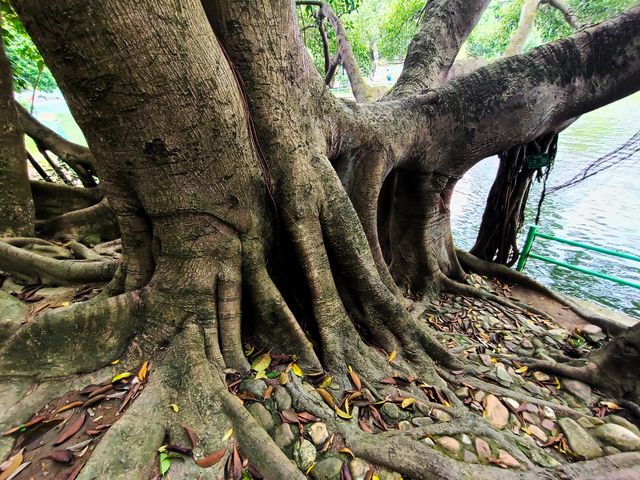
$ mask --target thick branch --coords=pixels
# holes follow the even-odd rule
[[[570,26],[575,29],[579,29],[583,26],[576,18],[574,13],[572,9],[561,0],[542,0],[541,4],[542,3],[546,3],[555,8],[559,10],[563,15],[565,19]]]
[[[69,141],[41,123],[17,102],[15,102],[19,120],[26,134],[34,140],[41,147],[52,152],[74,170],[83,182],[84,186],[95,186],[95,182],[88,181],[95,172],[95,164],[93,156],[88,148]]]
[[[440,142],[444,145],[460,145],[458,152],[460,173],[465,171],[480,160],[516,145],[527,143],[573,118],[624,97],[638,90],[640,83],[640,7],[635,7],[609,21],[578,33],[568,38],[541,46],[526,54],[503,59],[471,73],[441,88],[436,102],[440,117],[453,119],[454,131],[445,130]]]
[[[524,46],[534,28],[537,9],[540,2],[540,0],[526,0],[521,10],[518,26],[511,39],[502,57],[507,57],[519,54],[524,50]]]
[[[478,0],[471,2],[464,0],[432,0],[426,5],[420,29],[410,44],[402,72],[393,90],[388,94],[386,98],[397,98],[412,93],[416,93],[427,89],[435,83],[440,83],[445,81],[447,74],[466,38],[479,20],[490,1],[486,0]]]

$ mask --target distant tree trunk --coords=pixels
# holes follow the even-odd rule
[[[0,40],[0,208],[0,236],[32,236],[34,229],[34,209],[27,170],[27,159],[22,130],[18,121],[16,109],[14,104],[11,67],[4,50],[4,46]]]

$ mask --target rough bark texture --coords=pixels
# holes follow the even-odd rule
[[[0,202],[2,209],[0,216],[0,236],[29,236],[33,234],[34,224],[34,209],[29,184],[26,162],[27,158],[21,131],[18,121],[16,109],[14,105],[11,68],[4,50],[4,45],[0,45]]]
[[[406,311],[396,280],[407,294],[434,295],[440,286],[467,291],[450,234],[448,205],[455,181],[481,158],[534,139],[560,122],[636,90],[640,78],[639,9],[566,40],[476,71],[424,94],[419,84],[385,101],[363,105],[341,102],[332,96],[307,55],[296,24],[294,3],[280,0],[235,1],[145,0],[138,2],[67,0],[17,0],[14,4],[61,87],[92,151],[104,193],[121,229],[123,260],[105,294],[65,308],[50,310],[23,326],[14,321],[0,351],[0,376],[33,379],[99,370],[118,357],[126,365],[152,358],[156,375],[132,409],[106,434],[78,478],[145,478],[164,437],[182,437],[166,406],[178,401],[182,417],[196,427],[207,452],[221,447],[221,437],[231,424],[239,446],[266,479],[305,478],[222,382],[226,370],[246,374],[250,368],[243,352],[243,339],[294,355],[306,372],[329,371],[340,391],[352,388],[352,366],[374,400],[382,398],[375,383],[396,371],[447,392],[447,401],[439,404],[471,427],[500,441],[528,472],[510,472],[505,478],[540,478],[574,474],[568,465],[544,474],[502,434],[493,431],[448,390],[448,384],[486,381],[453,376],[444,369],[466,369],[436,338],[431,329]],[[341,441],[364,458],[417,478],[492,478],[493,466],[465,464],[427,447],[419,433],[464,431],[460,425],[425,427],[405,436],[385,433],[383,449],[353,423],[335,420],[335,412],[293,378],[286,388],[296,396],[297,407],[327,420]],[[606,470],[610,462],[584,463],[574,470],[581,479]],[[187,461],[179,470],[184,479],[203,473]],[[439,29],[444,38],[453,30],[460,42],[469,25]],[[639,458],[635,454],[617,457],[624,469]],[[452,47],[438,69],[453,61]],[[0,245],[8,257],[17,247]],[[150,419],[146,408],[159,413]]]

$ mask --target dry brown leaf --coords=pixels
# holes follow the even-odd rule
[[[84,424],[86,417],[86,413],[84,412],[77,416],[75,420],[71,421],[69,425],[64,429],[56,440],[52,445],[58,445],[63,443],[80,431],[80,430]]]
[[[208,468],[215,465],[220,462],[224,456],[226,452],[226,447],[223,448],[197,460],[196,459],[196,464],[202,468]]]
[[[321,396],[321,397],[327,405],[333,409],[337,408],[336,407],[335,403],[331,394],[326,390],[322,388],[318,388],[314,390]]]
[[[15,473],[22,464],[24,457],[23,455],[24,449],[22,449],[9,459],[9,463],[7,467],[0,475],[0,480],[5,480]]]

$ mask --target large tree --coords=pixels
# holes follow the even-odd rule
[[[281,353],[293,354],[305,373],[329,372],[341,389],[366,386],[373,400],[379,400],[377,381],[400,371],[404,377],[418,377],[453,402],[457,420],[435,432],[487,431],[487,425],[448,390],[459,382],[476,382],[477,371],[437,341],[429,327],[407,311],[406,303],[433,300],[442,290],[481,297],[506,307],[521,308],[467,284],[450,233],[449,203],[456,181],[480,159],[531,141],[576,117],[640,89],[640,8],[523,55],[512,56],[447,82],[457,52],[489,1],[433,0],[428,4],[396,86],[379,103],[361,104],[340,101],[332,95],[312,63],[301,40],[293,1],[145,0],[122,2],[115,0],[15,0],[14,6],[49,66],[89,144],[102,189],[121,229],[123,256],[117,273],[100,297],[45,312],[25,324],[6,322],[0,364],[2,378],[49,380],[10,412],[21,416],[60,389],[62,381],[71,387],[99,375],[116,357],[127,366],[151,359],[155,370],[141,396],[106,434],[78,478],[145,478],[168,431],[172,440],[184,435],[167,404],[180,403],[180,421],[196,427],[204,451],[217,449],[230,422],[242,452],[266,478],[305,478],[227,388],[225,374],[251,370],[243,350],[243,338]],[[428,427],[404,434],[369,434],[333,415],[317,393],[305,390],[295,378],[287,383],[297,407],[324,419],[355,455],[413,478],[491,478],[498,467],[457,461],[416,440]],[[622,479],[640,459],[635,452],[544,470],[512,448],[523,470],[500,472],[503,478],[603,477],[617,464]],[[58,281],[111,277],[114,265],[65,264]],[[610,372],[619,369],[621,360],[637,354],[637,341],[631,334],[614,354],[618,363],[598,362]],[[2,264],[31,260],[13,244],[0,243]],[[181,466],[184,478],[208,475],[193,463]],[[632,374],[618,395],[638,394]],[[513,438],[494,431],[495,440],[508,449]]]

